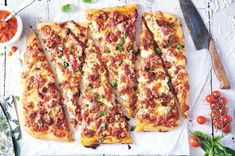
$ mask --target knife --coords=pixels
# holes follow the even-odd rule
[[[224,89],[228,89],[230,88],[230,84],[220,59],[218,53],[216,49],[215,42],[211,35],[208,31],[200,15],[191,0],[179,0],[180,4],[186,23],[187,26],[190,32],[192,39],[197,50],[206,49],[210,51],[212,61],[212,65],[214,70],[217,77],[220,82],[220,88]]]

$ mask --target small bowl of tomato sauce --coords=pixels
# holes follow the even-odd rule
[[[14,43],[19,40],[20,37],[22,33],[23,27],[22,21],[19,15],[16,15],[16,16],[12,18],[6,22],[1,22],[0,20],[0,46],[5,46],[10,45]],[[13,12],[11,9],[5,6],[0,6],[0,19],[4,19]]]

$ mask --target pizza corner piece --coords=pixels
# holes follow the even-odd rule
[[[146,25],[150,31],[153,35],[153,39],[157,44],[159,48],[158,50],[161,57],[169,75],[177,100],[180,110],[183,116],[187,119],[189,108],[189,104],[190,88],[188,75],[187,68],[187,63],[186,54],[185,41],[182,28],[182,25],[179,18],[176,15],[169,13],[158,11],[159,12],[145,13],[143,15],[143,20],[145,21]]]
[[[115,143],[131,144],[132,142],[127,122],[124,114],[121,109],[121,105],[117,103],[115,95],[113,94],[111,86],[108,79],[108,74],[104,66],[101,61],[99,49],[94,45],[92,40],[88,40],[88,47],[85,52],[86,58],[83,67],[84,74],[83,75],[83,83],[81,99],[82,103],[82,123],[81,142],[83,146],[92,146],[102,144],[117,144]]]
[[[62,107],[60,94],[57,89],[54,76],[48,62],[47,61],[46,56],[34,32],[31,32],[28,37],[26,44],[26,50],[24,56],[24,61],[22,77],[22,91],[23,97],[21,101],[21,114],[20,118],[22,122],[23,126],[28,133],[32,136],[39,139],[51,140],[62,141],[73,141],[72,135],[68,127],[68,124]]]
[[[164,68],[163,62],[158,54],[159,52],[157,44],[153,41],[153,36],[147,27],[145,22],[142,21],[141,27],[140,44],[140,54],[138,60],[139,60],[137,68],[138,76],[137,101],[136,106],[137,104],[136,125],[136,131],[169,131],[175,128],[180,124],[178,108],[172,91],[168,84],[170,80],[168,75]]]

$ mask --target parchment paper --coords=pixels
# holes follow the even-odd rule
[[[81,145],[79,135],[80,134],[79,130],[75,133],[76,138],[77,138],[75,142],[70,143],[50,141],[46,141],[35,139],[29,135],[24,131],[22,133],[23,137],[20,143],[21,147],[21,151],[22,155],[51,155],[88,154],[115,154],[126,155],[149,154],[164,154],[185,155],[189,155],[189,149],[187,127],[187,120],[183,119],[180,126],[174,130],[170,132],[131,132],[134,143],[130,145],[132,147],[128,150],[128,145],[119,144],[111,145],[102,145],[95,149],[86,148]],[[210,60],[208,54],[204,52],[199,53],[198,52],[196,56],[194,51],[196,51],[194,47],[188,31],[185,26],[185,22],[182,17],[183,17],[177,1],[170,1],[172,0],[163,1],[162,5],[152,6],[152,10],[149,9],[149,6],[153,5],[151,0],[143,2],[140,0],[133,1],[129,1],[128,3],[138,3],[140,6],[138,11],[139,15],[138,26],[140,26],[140,19],[143,11],[155,11],[160,10],[170,12],[175,14],[179,16],[182,22],[185,36],[186,39],[187,55],[189,76],[191,89],[191,95],[190,104],[193,104],[195,100],[194,97],[199,93],[204,81],[209,72],[210,68],[210,62],[204,60]],[[113,6],[120,5],[125,5],[119,1],[109,0],[99,0],[93,4],[86,4],[78,0],[69,0],[65,3],[72,3],[75,7],[75,11],[72,13],[63,13],[59,10],[56,11],[61,12],[55,17],[55,21],[77,20],[85,20],[85,17],[83,16],[82,9],[91,8],[100,8]],[[200,79],[195,79],[192,75],[200,75]],[[206,73],[202,73],[201,71],[206,71]]]

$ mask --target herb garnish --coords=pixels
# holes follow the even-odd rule
[[[231,156],[235,155],[235,151],[229,148],[223,146],[219,143],[223,136],[217,136],[213,138],[210,136],[200,131],[195,131],[191,133],[193,134],[192,135],[196,136],[200,138],[201,146],[202,150],[204,151],[206,156],[213,156],[217,155],[224,156]]]
[[[133,127],[132,125],[130,131],[134,131],[136,127],[135,124]]]
[[[169,113],[173,108],[172,106],[168,106],[167,110],[168,110]]]
[[[160,49],[158,48],[155,49],[158,55],[162,55],[162,53]]]
[[[112,52],[109,50],[106,52],[110,54]]]
[[[67,68],[69,65],[69,63],[65,61],[62,63],[63,67]]]
[[[167,41],[170,46],[173,44],[172,40],[168,39],[168,41]]]
[[[63,11],[61,12],[66,12],[66,13],[70,12],[74,10],[74,6],[71,4],[64,4],[61,9]]]
[[[101,125],[102,129],[106,129],[107,128],[107,124],[106,123],[102,123]]]
[[[23,63],[22,59],[19,58],[19,62],[22,67]]]
[[[91,4],[89,3],[93,3],[97,1],[95,0],[82,0],[83,2]]]
[[[123,50],[122,46],[124,45],[124,41],[121,40],[118,45],[118,48],[119,52],[122,52]]]
[[[98,140],[99,145],[100,144],[103,143],[103,142],[105,138],[105,136],[101,136]]]
[[[103,117],[105,114],[105,112],[104,111],[100,111],[98,114],[99,117]]]
[[[19,96],[15,96],[15,98],[18,102],[19,100]]]
[[[145,67],[145,71],[149,72],[150,71],[150,67]]]
[[[184,46],[180,43],[177,44],[177,49],[179,50],[183,50]]]
[[[124,33],[123,37],[126,38],[127,38],[127,33]]]
[[[99,100],[103,99],[102,98],[102,96],[97,94],[96,96],[95,94],[95,98]]]
[[[111,85],[114,89],[115,88],[117,87],[117,80],[116,79],[111,81]]]

